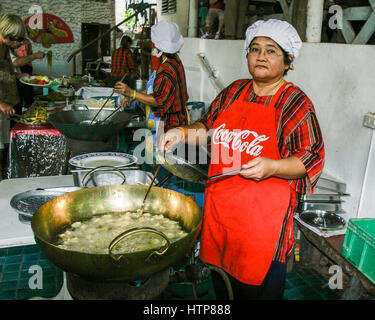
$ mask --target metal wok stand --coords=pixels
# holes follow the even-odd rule
[[[45,298],[37,296],[35,297],[30,298],[29,300],[73,300],[73,299],[70,294],[67,287],[66,274],[66,272],[63,272],[63,283],[62,287],[59,292],[55,297],[51,298]]]
[[[63,272],[63,284],[61,289],[59,293],[53,298],[50,300],[73,300],[73,299],[70,294],[67,287],[66,272]]]

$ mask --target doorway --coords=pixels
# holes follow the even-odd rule
[[[110,37],[110,33],[109,33],[101,39],[92,44],[86,48],[82,52],[82,74],[84,74],[84,71],[88,62],[93,62],[104,56],[110,56],[111,54]],[[110,29],[110,24],[86,23],[82,23],[81,33],[82,32],[81,36],[82,46],[85,45]]]

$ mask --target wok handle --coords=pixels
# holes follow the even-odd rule
[[[119,172],[123,177],[124,179],[122,183],[123,184],[127,183],[126,182],[126,176],[122,171],[115,167],[109,166],[99,166],[86,173],[82,180],[82,183],[83,187],[86,187],[86,183],[85,182],[86,178],[92,174],[93,173],[101,169],[106,168],[110,168],[114,170]]]
[[[166,234],[165,234],[161,231],[148,227],[143,227],[141,228],[133,228],[126,231],[120,234],[114,238],[111,242],[108,247],[109,251],[109,254],[112,259],[117,262],[122,259],[124,255],[116,255],[112,253],[113,248],[122,240],[128,237],[137,233],[144,232],[151,232],[156,234],[159,235],[165,239],[167,243],[165,247],[166,248],[161,247],[150,254],[146,259],[147,263],[154,255],[161,256],[169,249],[170,243],[170,242]]]

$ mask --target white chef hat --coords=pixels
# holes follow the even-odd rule
[[[252,41],[256,37],[266,37],[270,38],[274,41],[283,49],[289,54],[295,58],[299,56],[299,51],[302,45],[302,42],[295,28],[291,24],[286,21],[275,19],[270,19],[266,21],[262,20],[257,21],[247,28],[246,33],[245,50],[247,50]]]
[[[151,27],[151,40],[154,44],[156,48],[166,53],[175,53],[179,51],[182,47],[184,43],[184,40],[180,32],[179,28],[177,24],[172,22],[164,20],[156,24]]]

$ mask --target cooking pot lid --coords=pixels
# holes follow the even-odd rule
[[[335,213],[321,210],[313,210],[311,211],[305,211],[299,214],[300,219],[308,224],[321,230],[336,230],[344,228],[347,222],[341,217]]]

